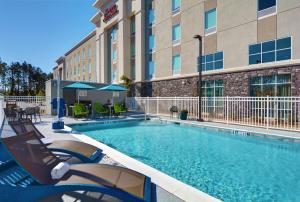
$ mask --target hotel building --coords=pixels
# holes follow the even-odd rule
[[[297,19],[300,19],[300,0],[294,0],[137,0],[97,0],[93,5],[98,11],[90,20],[96,26],[93,36],[88,40],[84,40],[69,51],[64,57],[65,68],[61,67],[65,80],[89,80],[88,75],[92,75],[91,80],[102,83],[120,83],[120,78],[123,74],[134,81],[130,92],[132,96],[197,96],[199,43],[193,35],[201,35],[203,39],[202,50],[202,71],[203,75],[202,92],[204,96],[300,96],[300,25]],[[86,71],[82,62],[80,65],[73,63],[78,61],[76,50],[81,50],[85,43],[91,43],[92,51],[92,74],[82,74]],[[59,62],[55,72],[59,71]]]

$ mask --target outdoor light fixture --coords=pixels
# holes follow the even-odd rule
[[[201,104],[202,96],[202,65],[202,36],[198,35],[196,35],[192,38],[197,39],[198,39],[199,43],[199,54],[197,59],[198,75],[198,90],[199,102],[198,104],[199,106],[198,121],[203,121],[202,116],[202,102]]]

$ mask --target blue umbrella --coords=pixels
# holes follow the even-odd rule
[[[118,91],[116,92],[125,91],[129,90],[125,87],[121,85],[113,84],[109,85],[104,87],[102,87],[97,90],[106,91]]]
[[[89,85],[84,83],[78,82],[74,82],[76,83],[73,83],[63,87],[65,89],[74,89],[78,90],[80,89],[87,90],[91,90],[95,88],[95,87]],[[77,93],[78,95],[78,104],[79,102],[79,93]]]
[[[127,88],[121,85],[115,84],[110,84],[110,85],[103,87],[102,87],[97,90],[104,91],[119,92],[125,91],[129,90]],[[112,97],[112,103],[113,105],[113,101],[114,101]]]

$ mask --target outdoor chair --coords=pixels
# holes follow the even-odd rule
[[[84,104],[80,103],[75,103],[74,107],[73,111],[74,109],[74,116],[77,117],[87,117],[89,113],[89,112],[88,108],[87,110]]]
[[[117,116],[121,115],[121,113],[126,113],[127,111],[127,110],[124,104],[120,104],[116,103],[115,105],[114,103],[114,115]]]
[[[50,143],[45,143],[47,146],[47,148],[54,152],[58,152],[72,156],[80,160],[81,162],[88,163],[98,162],[102,156],[102,150],[96,147],[89,144],[78,141],[68,140],[55,140]],[[9,124],[14,131],[17,135],[21,135],[25,134],[29,132],[34,132],[39,139],[43,142],[44,141],[46,142],[47,140],[34,125],[31,120],[27,119],[28,120],[16,121],[10,121]],[[62,156],[61,156],[62,159],[66,157]]]
[[[66,165],[47,148],[33,132],[22,135],[2,138],[2,143],[15,161],[20,165],[21,169],[17,170],[18,166],[15,166],[15,172],[21,172],[17,179],[9,177],[8,180],[1,180],[0,187],[1,200],[6,201],[38,201],[47,197],[74,191],[95,192],[102,194],[103,197],[110,196],[123,201],[133,202],[138,201],[151,201],[151,182],[150,178],[132,170],[122,167],[104,164],[84,164]],[[55,179],[51,173],[62,164],[66,166],[65,172]],[[7,172],[9,165],[0,170],[0,174],[9,175]],[[22,168],[25,172],[21,173]],[[20,198],[20,193],[22,193],[22,197]]]
[[[34,113],[35,119],[36,121],[37,119],[37,115],[39,118],[41,122],[41,110],[39,106],[38,106],[34,108],[35,110],[35,115]]]
[[[105,116],[109,116],[109,109],[105,107],[100,103],[94,103],[93,106],[94,113],[96,116],[97,118],[97,115],[102,116],[104,118]]]
[[[16,109],[17,108],[17,104],[16,100],[8,100],[10,101],[6,101],[6,109]]]
[[[170,111],[170,118],[173,118],[174,116],[174,112],[178,117],[178,113],[179,111],[177,106],[171,106]]]
[[[17,116],[18,115],[16,110],[11,108],[5,108],[4,111],[5,116],[9,121],[13,121],[16,120]]]
[[[30,120],[32,120],[34,116],[36,122],[36,111],[34,107],[27,107],[25,110],[24,114],[26,119],[30,118]]]

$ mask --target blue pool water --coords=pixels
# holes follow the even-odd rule
[[[190,127],[171,124],[164,124],[149,122],[133,122],[129,123],[82,125],[78,125],[72,126],[72,128],[108,145],[173,177],[211,195],[216,197],[225,201],[257,202],[284,201],[282,202],[300,201],[300,144],[252,136],[248,136],[234,135],[230,132],[214,129]]]

